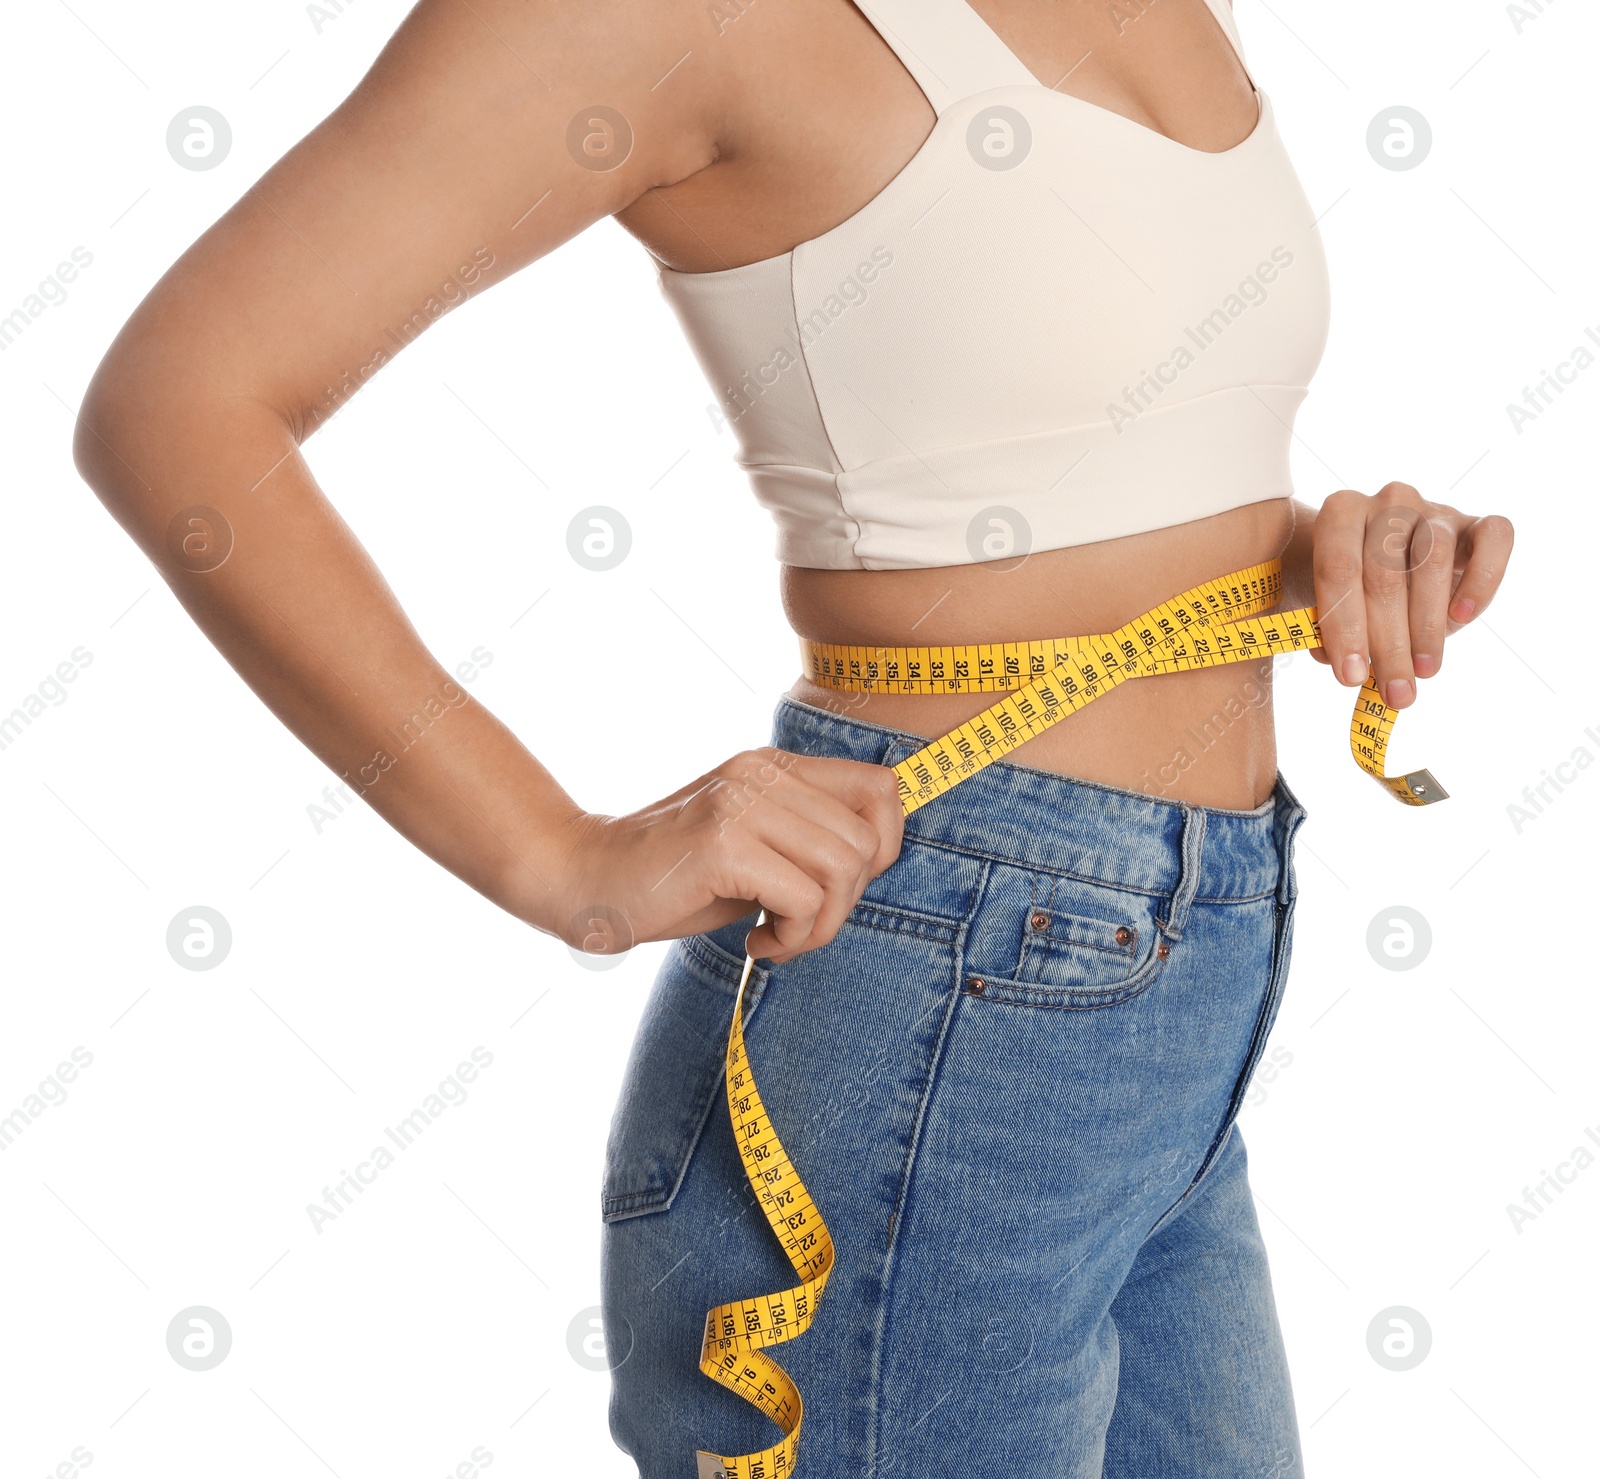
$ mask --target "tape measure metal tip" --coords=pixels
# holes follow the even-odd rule
[[[1404,775],[1405,784],[1417,805],[1428,805],[1448,798],[1449,794],[1427,769],[1421,769]]]

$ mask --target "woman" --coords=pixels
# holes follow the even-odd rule
[[[414,843],[521,920],[592,950],[674,938],[642,1023],[607,1154],[604,1276],[614,1435],[649,1479],[695,1474],[695,1452],[743,1455],[774,1442],[769,1421],[697,1369],[707,1309],[789,1285],[793,1274],[755,1208],[720,1093],[727,1025],[747,950],[746,1035],[766,1106],[834,1234],[838,1265],[809,1332],[780,1351],[806,1402],[803,1452],[811,1473],[937,1478],[988,1471],[1127,1478],[1301,1474],[1291,1390],[1234,1115],[1281,998],[1296,900],[1291,845],[1304,814],[1276,771],[1268,664],[1203,669],[1124,685],[906,818],[891,766],[994,702],[994,694],[838,693],[803,676],[779,702],[772,738],[629,817],[590,814],[430,656],[297,454],[335,384],[481,245],[504,276],[612,214],[651,251],[778,529],[786,612],[801,639],[891,647],[1104,633],[1198,582],[1282,556],[1285,606],[1317,605],[1324,660],[1352,690],[1371,672],[1395,709],[1440,668],[1444,640],[1494,596],[1512,543],[1505,518],[1468,516],[1400,484],[1298,504],[1288,481],[1289,426],[1322,351],[1329,295],[1315,224],[1222,0],[1044,6],[1036,0],[664,0],[565,7],[421,0],[357,90],[188,251],[129,319],[89,388],[74,449],[79,468],[223,653],[285,723]],[[395,763],[383,731],[431,700],[449,718]]]

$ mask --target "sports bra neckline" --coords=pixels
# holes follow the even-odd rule
[[[1223,150],[1205,150],[1190,146],[1121,112],[1070,93],[1059,92],[1039,79],[967,0],[945,0],[971,21],[982,36],[1030,79],[989,88],[959,98],[948,94],[942,98],[929,89],[928,77],[903,54],[898,57],[937,112],[933,127],[913,154],[876,194],[836,225],[789,248],[754,261],[725,268],[696,271],[674,269],[657,260],[657,273],[681,279],[707,281],[773,266],[803,250],[825,244],[832,236],[858,224],[938,146],[955,102],[982,95],[1015,91],[1044,93],[1112,123],[1153,142],[1155,148],[1165,147],[1198,160],[1232,161],[1258,142],[1265,132],[1271,110],[1270,98],[1256,83],[1235,36],[1217,9],[1218,0],[1202,0],[1246,75],[1259,109],[1251,130],[1235,144]],[[882,23],[881,12],[889,8],[885,0],[852,0],[898,54],[891,35]]]
[[[1326,344],[1331,295],[1315,214],[1282,143],[1270,99],[1250,77],[1259,108],[1252,132],[1225,151],[1198,150],[1123,114],[1044,85],[1005,47],[965,0],[854,0],[934,105],[937,120],[913,157],[846,221],[761,263],[698,274],[661,269],[658,279],[716,398],[706,409],[718,434],[729,432],[758,502],[773,515],[779,563],[799,568],[865,570],[943,568],[1104,541],[1180,525],[1292,493],[1293,421]],[[1241,59],[1241,44],[1224,0],[1203,0]]]

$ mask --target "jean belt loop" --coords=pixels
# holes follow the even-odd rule
[[[1180,940],[1188,909],[1198,889],[1206,824],[1206,812],[1181,802],[1183,815],[1178,878],[1165,918],[1157,917],[1157,925],[1171,941]]]

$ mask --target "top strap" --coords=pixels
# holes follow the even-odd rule
[[[967,0],[853,0],[856,5],[915,79],[939,115],[956,103],[979,92],[1002,87],[1045,86],[970,5]]]

